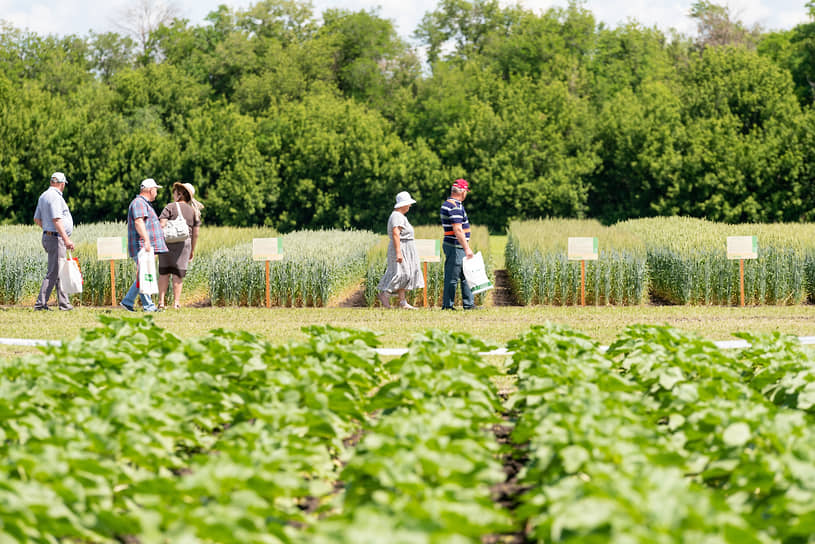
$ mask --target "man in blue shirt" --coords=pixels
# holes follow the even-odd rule
[[[473,258],[473,253],[469,245],[470,231],[470,226],[463,202],[469,190],[469,183],[463,179],[457,179],[452,186],[450,197],[442,203],[440,212],[442,225],[444,233],[443,246],[445,257],[442,309],[454,310],[457,283],[461,282],[463,308],[466,310],[475,308],[473,295],[463,275],[463,262],[465,258]]]
[[[129,207],[127,219],[128,249],[129,256],[137,263],[137,278],[133,283],[124,298],[119,305],[130,312],[135,311],[135,304],[137,295],[141,298],[143,310],[147,312],[159,311],[157,307],[150,296],[140,292],[138,278],[138,253],[142,248],[147,252],[163,253],[168,251],[158,217],[150,203],[156,199],[158,191],[161,187],[151,177],[142,181],[140,185],[140,193],[134,198]]]
[[[70,238],[73,228],[73,222],[71,214],[63,197],[63,192],[68,181],[63,172],[55,172],[50,179],[50,187],[39,198],[34,217],[34,222],[43,229],[42,240],[42,245],[48,256],[47,272],[34,306],[34,310],[50,310],[47,303],[52,291],[56,286],[58,306],[60,310],[73,310],[69,298],[62,289],[59,279],[60,270],[66,259],[66,250],[74,250],[74,244]]]

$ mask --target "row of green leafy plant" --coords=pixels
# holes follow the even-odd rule
[[[249,333],[218,330],[204,337],[183,340],[156,327],[151,319],[100,317],[101,325],[41,354],[0,365],[0,541],[24,543],[77,542],[303,543],[381,542],[475,543],[525,540],[531,542],[698,542],[798,544],[809,540],[815,513],[815,361],[795,340],[781,335],[738,335],[752,343],[748,349],[725,351],[702,339],[668,327],[632,325],[605,351],[584,334],[556,325],[536,326],[507,345],[514,352],[505,369],[481,353],[494,348],[467,335],[432,330],[413,338],[406,355],[384,362],[372,348],[379,345],[374,333],[323,326],[309,327],[307,340],[274,346]],[[498,394],[497,381],[507,382],[505,371],[517,380],[506,398]],[[509,429],[508,444],[498,444],[495,428]],[[496,501],[500,487],[514,490],[506,503]]]
[[[516,513],[534,542],[653,542],[794,543],[810,541],[815,517],[815,443],[812,429],[815,400],[815,363],[796,340],[776,334],[760,337],[742,333],[752,346],[742,351],[722,351],[712,343],[667,327],[631,326],[604,352],[585,335],[557,326],[537,327],[509,345],[515,352],[510,372],[517,376],[517,391],[507,404],[519,416],[511,437],[518,455],[529,458],[518,482],[523,490]]]
[[[566,245],[568,237],[586,236],[599,238],[599,261],[586,261],[585,296],[586,304],[639,304],[651,297],[657,301],[678,304],[735,305],[741,302],[740,269],[738,260],[728,260],[726,252],[727,236],[758,236],[758,259],[744,261],[744,300],[746,304],[803,304],[815,296],[815,224],[768,224],[730,225],[692,218],[662,217],[626,221],[607,228],[592,220],[546,220],[515,222],[510,225],[505,260],[515,298],[522,304],[577,304],[580,300],[580,262],[567,260]]]
[[[413,341],[408,354],[385,365],[370,347],[378,345],[373,333],[336,329],[329,326],[311,327],[308,341],[275,347],[248,333],[217,331],[201,339],[182,340],[156,327],[150,319],[101,317],[102,326],[84,332],[80,338],[23,360],[4,363],[0,371],[5,410],[0,413],[0,539],[4,542],[236,542],[372,542],[388,533],[402,541],[475,542],[480,535],[508,528],[509,516],[491,500],[490,487],[504,478],[490,426],[496,419],[501,403],[491,378],[501,371],[477,354],[488,346],[469,337],[431,331]]]

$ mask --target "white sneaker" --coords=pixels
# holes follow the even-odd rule
[[[401,301],[400,302],[400,308],[405,309],[417,309],[417,308],[411,305],[405,300]]]
[[[383,307],[384,308],[390,308],[390,295],[385,291],[380,291],[377,296]]]

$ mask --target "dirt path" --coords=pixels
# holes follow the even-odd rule
[[[358,307],[368,307],[365,298],[365,287],[363,282],[356,288],[350,291],[341,296],[339,301],[329,306],[347,308]]]
[[[495,282],[492,297],[492,306],[519,306],[513,295],[509,284],[509,280],[507,272],[505,269],[494,270],[494,276]]]

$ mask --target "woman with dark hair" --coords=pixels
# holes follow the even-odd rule
[[[164,310],[165,298],[169,285],[171,274],[173,278],[173,296],[174,308],[179,309],[183,283],[189,262],[193,260],[201,222],[201,216],[200,211],[204,206],[194,198],[195,190],[191,184],[176,182],[173,186],[173,201],[165,207],[159,217],[162,229],[171,221],[182,217],[187,224],[189,231],[189,237],[179,242],[167,242],[168,252],[159,254],[159,308]]]

